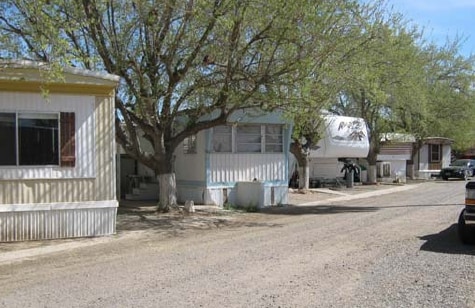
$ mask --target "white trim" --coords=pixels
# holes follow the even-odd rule
[[[37,62],[26,60],[0,60],[0,68],[5,69],[32,69],[46,71],[50,71],[52,66],[47,63],[43,62]],[[120,76],[115,75],[104,72],[92,71],[78,68],[70,67],[62,67],[63,71],[70,74],[100,79],[110,81],[117,83],[120,81]],[[7,78],[0,76],[0,79],[12,79],[10,80],[20,79],[20,77],[14,76],[7,76]]]
[[[36,211],[41,211],[64,210],[89,209],[110,208],[118,208],[118,200],[104,200],[102,201],[94,201],[72,202],[45,203],[35,204],[0,204],[0,212],[13,212]]]
[[[41,166],[0,166],[0,180],[25,180],[48,179],[70,179],[95,178],[97,174],[96,165],[96,128],[96,115],[95,110],[96,106],[95,97],[91,95],[75,95],[53,94],[49,96],[50,101],[46,103],[40,94],[30,93],[2,92],[0,95],[1,112],[21,114],[22,113],[55,113],[59,115],[60,112],[74,112],[76,117],[75,125],[76,135],[76,167],[63,167],[55,165]],[[113,113],[110,114],[112,119]]]

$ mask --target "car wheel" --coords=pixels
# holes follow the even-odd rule
[[[441,178],[445,181],[448,181],[448,177],[444,176]]]
[[[470,176],[469,174],[469,170],[465,170],[464,173],[464,174],[463,178],[466,182]]]
[[[459,216],[458,223],[458,234],[459,238],[463,244],[475,244],[475,228],[466,225],[465,222],[464,217],[465,209],[463,209]]]

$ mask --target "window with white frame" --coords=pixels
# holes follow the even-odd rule
[[[192,135],[190,136],[185,138],[183,142],[183,146],[184,154],[197,154],[196,135]]]
[[[237,125],[233,126],[229,125],[224,126],[220,126],[213,128],[213,152],[220,152],[255,153],[283,153],[283,125],[268,125],[246,124],[244,125]]]
[[[266,125],[265,128],[265,152],[276,152],[278,153],[283,152],[283,126],[281,125]]]
[[[74,167],[75,159],[75,143],[74,136],[75,130],[74,113],[28,113],[0,112],[0,147],[2,150],[0,154],[0,166],[36,166],[57,165]]]
[[[213,151],[216,152],[232,152],[232,126],[228,125],[220,125],[222,126],[217,126],[213,128]]]
[[[236,152],[243,153],[248,153],[261,152],[261,125],[243,125],[237,126],[236,135]]]

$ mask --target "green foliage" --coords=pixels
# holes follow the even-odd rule
[[[257,205],[253,204],[249,204],[248,206],[244,207],[244,210],[247,212],[254,213],[259,211],[259,209]]]
[[[470,145],[475,135],[470,123],[475,112],[473,94],[473,59],[465,59],[457,54],[459,40],[440,48],[422,41],[420,28],[409,28],[401,15],[387,10],[382,0],[366,4],[351,0],[282,1],[278,0],[227,0],[209,1],[203,0],[75,1],[53,0],[9,0],[0,2],[0,58],[23,58],[47,62],[50,66],[45,89],[49,80],[61,78],[61,66],[68,65],[109,72],[123,77],[116,99],[117,139],[127,153],[155,171],[157,175],[170,173],[174,150],[186,138],[204,129],[223,124],[234,111],[255,108],[266,110],[282,109],[295,124],[293,152],[302,154],[302,136],[316,144],[322,136],[323,128],[320,113],[325,109],[344,115],[364,118],[369,128],[371,147],[369,158],[374,164],[379,148],[379,134],[391,132],[410,133],[421,139],[430,135],[455,139],[455,147],[461,149]],[[178,129],[176,124],[179,119],[188,121]],[[144,138],[152,147],[143,146]]]
[[[271,110],[278,108],[287,109],[289,114],[300,113],[300,107],[311,107],[317,111],[332,89],[325,82],[325,73],[335,62],[335,51],[348,47],[348,39],[355,27],[350,26],[358,9],[357,2],[344,0],[330,1],[320,0],[311,2],[302,0],[283,2],[278,0],[242,1],[227,0],[213,1],[176,1],[168,0],[146,1],[83,1],[41,0],[37,1],[11,0],[0,4],[3,13],[0,17],[1,45],[4,57],[20,57],[108,72],[122,77],[121,87],[117,97],[117,119],[123,124],[117,126],[118,140],[129,154],[160,174],[168,172],[173,151],[183,139],[201,130],[224,123],[229,115],[237,109],[256,108]],[[138,127],[153,147],[153,153],[144,153],[139,136],[135,131]],[[186,118],[191,124],[178,131],[173,128],[178,118]],[[203,119],[214,111],[215,117]]]
[[[474,70],[475,58],[465,58],[458,55],[459,41],[453,41],[442,47],[430,45],[425,49],[425,54],[428,59],[428,64],[426,68],[427,76],[427,91],[430,102],[428,110],[427,124],[433,136],[443,136],[454,140],[453,149],[462,151],[474,145],[475,137],[475,129],[472,128],[473,119],[475,116],[475,93],[473,87],[475,80]]]
[[[226,210],[233,211],[237,210],[237,208],[234,204],[230,203],[226,203],[224,204],[223,205],[223,209]]]
[[[457,55],[457,44],[450,44],[442,49],[421,41],[422,32],[416,28],[408,29],[401,15],[380,12],[382,14],[375,14],[376,19],[368,23],[364,31],[368,39],[363,49],[349,57],[345,63],[344,74],[340,71],[335,74],[335,82],[343,84],[339,99],[333,105],[331,109],[339,114],[364,118],[369,128],[370,140],[370,152],[368,158],[371,163],[375,163],[380,144],[381,133],[404,133],[413,135],[419,140],[432,136],[448,137],[455,140],[455,148],[466,145],[469,140],[473,140],[474,134],[469,124],[475,113],[473,91],[473,61]]]

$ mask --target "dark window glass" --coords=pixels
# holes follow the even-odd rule
[[[59,165],[59,155],[58,151],[59,147],[58,132],[58,117],[54,114],[19,114],[18,127],[19,159],[19,165]]]
[[[431,144],[430,147],[430,162],[440,162],[441,160],[441,145],[437,144]]]
[[[16,165],[16,117],[15,113],[0,113],[0,165]]]

